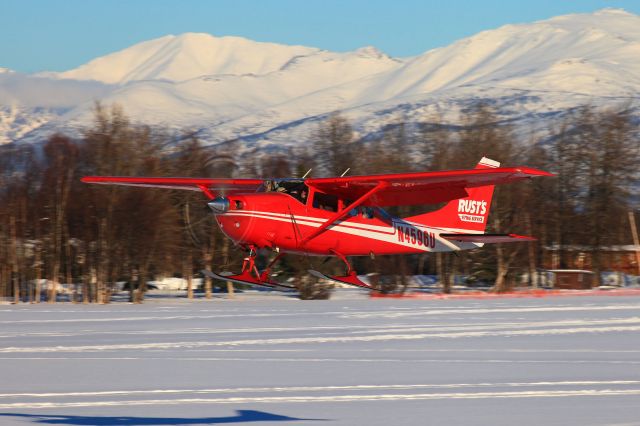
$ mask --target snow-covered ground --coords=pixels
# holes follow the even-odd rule
[[[640,424],[640,297],[579,297],[482,300],[407,300],[369,299],[359,290],[345,290],[329,301],[301,301],[281,294],[241,293],[233,301],[220,297],[213,300],[153,299],[142,305],[118,303],[105,306],[60,305],[0,305],[0,425],[48,424],[81,425],[181,425],[243,423],[277,424],[404,425],[567,425]]]

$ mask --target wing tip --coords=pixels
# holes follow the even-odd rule
[[[530,177],[547,176],[551,177],[556,175],[553,173],[538,169],[527,167],[519,167],[518,166],[517,171],[526,175]]]

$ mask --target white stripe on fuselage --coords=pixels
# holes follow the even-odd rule
[[[438,251],[410,241],[399,241],[397,234],[397,227],[413,227],[423,232],[430,232],[434,234],[437,242],[444,248],[451,250],[452,246],[461,249],[470,249],[483,246],[478,243],[455,243],[440,237],[440,233],[475,233],[482,234],[482,232],[455,228],[431,227],[418,223],[397,218],[393,218],[393,226],[384,226],[351,222],[344,220],[337,221],[328,227],[327,232],[334,231],[339,233],[353,235],[407,247],[426,252]],[[279,213],[258,211],[238,211],[226,212],[223,216],[234,216],[259,218],[288,223],[307,226],[314,228],[318,228],[325,223],[328,219],[306,216],[299,216]]]

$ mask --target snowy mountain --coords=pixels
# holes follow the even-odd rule
[[[640,17],[621,11],[608,9],[591,14],[563,16],[532,24],[508,25],[461,40],[445,48],[433,50],[415,58],[383,82],[390,95],[395,97],[474,86],[486,88],[500,88],[574,92],[594,95],[629,94],[636,93],[640,85]]]
[[[402,119],[411,122],[426,121],[436,113],[455,123],[466,106],[481,99],[490,101],[502,116],[527,130],[578,105],[621,103],[636,99],[640,93],[640,16],[616,9],[605,9],[594,13],[567,15],[528,24],[509,25],[487,31],[411,58],[391,58],[371,46],[342,54],[309,47],[260,43],[237,37],[221,37],[190,33],[151,40],[94,60],[76,69],[60,73],[42,73],[30,76],[0,73],[0,141],[39,141],[54,129],[72,132],[90,120],[93,102],[100,99],[104,104],[119,103],[134,120],[151,124],[170,124],[171,128],[196,130],[205,143],[214,144],[238,138],[245,142],[248,149],[295,145],[306,141],[316,128],[318,120],[334,111],[342,111],[362,137],[377,132],[386,125]],[[27,120],[34,114],[39,118],[34,121]]]
[[[94,80],[110,84],[122,84],[133,81],[150,80],[166,80],[174,82],[183,81],[205,75],[261,75],[277,70],[296,57],[309,55],[318,51],[318,49],[299,46],[288,46],[269,43],[261,43],[238,37],[217,37],[201,33],[187,33],[178,36],[170,35],[138,44],[123,50],[94,60],[76,69],[60,73],[50,73],[52,77],[82,80]]]

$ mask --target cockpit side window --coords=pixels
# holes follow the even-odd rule
[[[289,192],[289,194],[295,198],[303,204],[306,204],[309,192],[308,188],[304,183],[300,183],[291,188]]]
[[[368,219],[373,219],[374,217],[374,209],[371,207],[363,207],[361,208],[362,216],[363,218]]]
[[[334,212],[338,211],[338,197],[334,195],[326,194],[315,191],[313,199],[313,207],[320,209]]]
[[[293,197],[302,203],[306,205],[307,196],[309,192],[307,185],[305,185],[303,181],[290,181],[284,180],[279,182],[276,191],[287,194]]]

